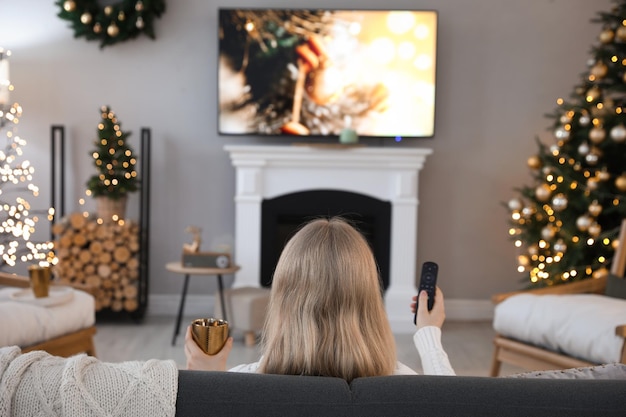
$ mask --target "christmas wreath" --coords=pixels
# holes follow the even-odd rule
[[[134,38],[144,33],[151,38],[155,38],[153,25],[154,19],[160,17],[165,11],[165,0],[124,0],[102,7],[97,0],[57,0],[56,5],[60,7],[59,17],[71,22],[71,26],[74,31],[74,37],[84,36],[88,40],[99,40],[101,48]]]

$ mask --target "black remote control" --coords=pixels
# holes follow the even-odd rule
[[[422,266],[420,281],[418,289],[418,299],[420,294],[423,290],[427,291],[428,297],[428,311],[432,310],[433,307],[437,281],[438,267],[437,263],[433,262],[424,262]],[[417,314],[417,303],[420,301],[416,301],[416,309],[414,319],[414,324],[416,324]]]

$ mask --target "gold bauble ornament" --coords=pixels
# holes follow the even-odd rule
[[[106,16],[110,16],[111,15],[113,11],[113,7],[111,6],[107,6],[104,8],[104,12]]]
[[[68,0],[63,3],[63,7],[65,11],[69,12],[73,12],[74,11],[76,7],[76,3],[72,0]]]
[[[622,174],[620,177],[616,178],[615,183],[615,184],[619,191],[626,192],[626,174]]]
[[[88,12],[86,12],[82,14],[80,18],[81,22],[82,23],[86,25],[90,24],[92,20],[92,15]]]
[[[117,20],[121,22],[125,20],[125,13],[122,11],[121,10],[118,14],[118,16]]]
[[[538,155],[534,155],[536,156],[532,156],[527,160],[527,164],[529,168],[537,170],[541,168],[542,166],[542,162]]]
[[[114,37],[118,35],[119,33],[119,28],[114,24],[116,23],[110,23],[112,24],[107,27],[107,34],[112,37]]]
[[[602,230],[600,225],[596,222],[594,222],[589,226],[588,231],[589,235],[590,235],[595,238],[597,238],[600,234]]]
[[[602,205],[599,204],[597,200],[595,200],[589,205],[588,209],[589,213],[593,216],[596,217],[601,213],[603,208]]]
[[[550,188],[547,184],[542,184],[535,189],[535,196],[539,201],[544,202],[548,201],[549,198],[552,192]]]
[[[144,25],[143,17],[139,16],[136,21],[135,26],[139,29],[143,29]]]
[[[137,12],[141,12],[144,8],[143,2],[140,0],[135,3],[135,9]]]
[[[588,90],[586,94],[588,102],[592,102],[598,99],[601,95],[601,91],[599,87],[595,86],[594,86]]]
[[[600,33],[599,38],[600,41],[605,44],[612,42],[615,36],[615,32],[613,30],[609,29],[605,29]]]
[[[597,144],[601,143],[605,138],[606,136],[606,131],[601,127],[597,126],[593,128],[592,128],[589,133],[589,138],[592,143]]]
[[[626,41],[626,26],[621,26],[616,30],[615,34],[616,38],[622,41]]]
[[[597,175],[599,180],[603,181],[607,181],[611,176],[606,167],[597,173]]]
[[[587,180],[587,189],[591,191],[593,191],[597,189],[598,187],[598,179],[594,177],[592,177]]]
[[[590,73],[593,75],[598,78],[601,78],[605,77],[608,72],[608,69],[607,65],[602,62],[598,62],[591,68]]]
[[[93,32],[97,34],[99,34],[102,30],[101,24],[100,23],[96,23],[93,27]]]

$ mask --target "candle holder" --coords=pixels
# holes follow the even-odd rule
[[[49,291],[51,274],[51,270],[49,266],[45,266],[32,265],[28,269],[30,281],[30,285],[36,299],[37,298],[43,298],[49,296]]]

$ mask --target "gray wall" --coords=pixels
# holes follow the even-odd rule
[[[142,38],[101,50],[96,43],[74,38],[66,22],[56,17],[57,10],[52,1],[24,0],[3,3],[0,7],[0,46],[12,49],[11,78],[16,89],[11,98],[25,108],[18,133],[29,142],[24,151],[37,169],[35,181],[42,189],[41,197],[33,202],[39,208],[49,203],[49,125],[64,124],[68,131],[69,153],[67,204],[70,210],[93,209],[91,200],[82,208],[77,200],[84,196],[85,182],[93,172],[90,154],[102,104],[112,105],[125,130],[132,130],[131,143],[138,149],[140,127],[152,128],[152,207],[150,292],[154,294],[179,294],[181,281],[164,271],[164,262],[179,259],[182,244],[191,238],[183,231],[188,224],[203,227],[204,250],[217,243],[233,243],[235,173],[222,146],[235,143],[273,143],[253,137],[221,137],[216,132],[217,7],[233,6],[233,2],[200,0],[168,1],[168,10],[156,24],[157,41]],[[520,276],[516,271],[515,250],[507,235],[507,210],[500,205],[514,196],[513,188],[529,181],[526,159],[536,151],[535,136],[549,137],[549,121],[542,116],[554,109],[557,97],[568,97],[588,61],[590,48],[601,28],[589,21],[598,11],[611,9],[609,0],[422,0],[357,1],[353,0],[308,2],[279,0],[263,3],[251,0],[240,0],[236,5],[277,7],[422,8],[439,10],[436,138],[408,141],[405,145],[434,148],[421,175],[417,263],[433,258],[441,264],[440,284],[448,299],[487,300],[492,293],[520,288]],[[213,290],[208,283],[195,279],[190,291],[200,293]],[[136,214],[138,205],[134,195],[129,211]],[[47,223],[39,223],[40,233],[47,237]]]

